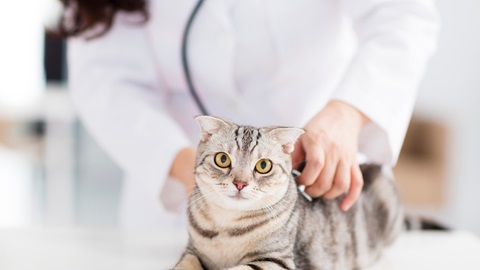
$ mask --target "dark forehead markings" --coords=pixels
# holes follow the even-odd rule
[[[260,130],[257,130],[257,135],[255,144],[250,151],[251,154],[253,151],[257,146],[259,142],[259,140],[261,137],[261,135]]]
[[[258,139],[260,138],[260,130],[256,128],[249,126],[242,126],[240,130],[239,131],[239,137],[237,137],[237,144],[239,147],[239,149],[245,152],[249,152],[248,151],[252,152],[255,147],[256,147],[258,143]]]
[[[252,152],[258,144],[261,137],[260,129],[254,128],[256,127],[246,126],[239,126],[235,131],[235,138],[236,144],[238,149],[245,152]]]
[[[239,135],[239,131],[241,127],[237,127],[237,129],[235,131],[235,139],[237,146],[238,149],[240,149],[239,140],[238,141]]]
[[[242,150],[244,151],[248,151],[250,146],[254,139],[253,136],[256,130],[254,128],[250,127],[245,127],[244,130],[244,132],[242,140]]]

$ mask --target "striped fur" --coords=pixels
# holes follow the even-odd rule
[[[197,118],[202,131],[201,141],[198,148],[197,165],[195,172],[197,187],[189,201],[188,214],[190,239],[189,246],[174,270],[218,270],[222,269],[239,270],[252,270],[299,269],[308,270],[357,269],[367,266],[376,260],[385,246],[395,239],[402,226],[403,213],[394,184],[387,173],[381,171],[379,166],[369,165],[361,167],[365,181],[365,185],[362,195],[356,204],[347,212],[341,212],[339,205],[340,198],[333,200],[316,199],[312,202],[305,201],[297,191],[295,182],[290,173],[292,169],[290,156],[295,140],[303,131],[299,129],[278,127],[274,128],[255,128],[247,126],[239,126],[224,120],[212,117],[204,116]],[[269,173],[261,174],[255,171],[255,165],[261,158],[272,160],[273,166]],[[217,153],[227,153],[232,163],[228,168],[222,168],[216,165],[214,158]],[[240,190],[232,183],[239,180],[248,184]]]

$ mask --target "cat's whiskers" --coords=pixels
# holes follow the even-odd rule
[[[206,204],[203,197],[199,197],[201,198],[196,198],[195,200],[191,200],[191,201],[188,206],[189,209],[197,209],[201,208]]]
[[[204,200],[208,198],[207,197],[216,192],[213,190],[204,190],[200,191],[200,189],[197,189],[195,193],[193,194],[192,195],[193,202],[196,202],[200,200]]]
[[[267,192],[259,188],[258,187],[258,191],[259,191],[263,193],[267,193]]]
[[[188,202],[189,207],[196,205],[199,201],[203,201],[204,199],[205,198],[201,195],[192,195],[191,199],[189,200],[189,204]]]
[[[204,205],[208,203],[205,202],[206,196],[205,191],[199,191],[201,190],[197,189],[192,193],[191,199],[189,201],[188,206],[190,207],[197,206],[198,203],[203,202],[204,202]],[[209,194],[215,192],[213,191],[206,191]]]

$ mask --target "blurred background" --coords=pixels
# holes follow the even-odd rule
[[[117,226],[117,212],[122,182],[122,172],[99,148],[78,120],[69,99],[65,57],[66,47],[63,41],[46,37],[43,24],[54,25],[56,16],[61,8],[56,0],[26,0],[22,1],[3,1],[0,5],[0,32],[2,37],[0,45],[0,227],[20,227],[41,225],[113,227]],[[480,15],[480,0],[437,0],[442,20],[442,29],[436,54],[431,61],[420,88],[414,114],[395,173],[400,187],[401,194],[409,212],[434,218],[457,229],[473,231],[480,236]]]

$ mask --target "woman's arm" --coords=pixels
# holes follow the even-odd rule
[[[313,197],[334,198],[348,192],[342,203],[342,209],[347,210],[357,200],[363,185],[363,181],[356,158],[357,150],[367,155],[370,161],[386,164],[395,164],[403,141],[413,108],[417,90],[428,59],[434,50],[438,29],[438,17],[432,0],[342,0],[343,7],[351,19],[359,41],[358,50],[335,93],[331,102],[310,121],[305,128],[307,132],[300,138],[293,156],[294,162],[306,160],[306,166],[298,182],[307,186],[306,192]]]
[[[433,0],[342,0],[343,7],[351,19],[353,27],[358,37],[358,50],[336,91],[333,98],[344,102],[356,108],[373,121],[360,132],[359,150],[368,156],[370,160],[378,163],[394,165],[397,160],[414,106],[418,88],[428,62],[436,47],[436,42],[439,29],[439,18]]]

